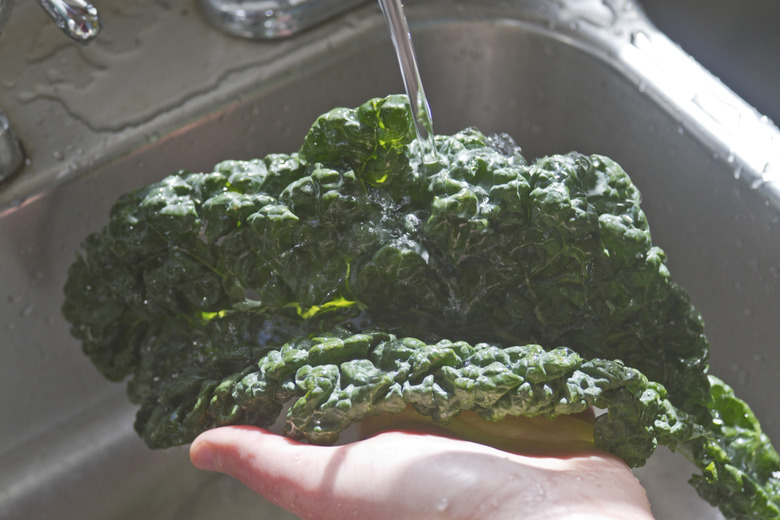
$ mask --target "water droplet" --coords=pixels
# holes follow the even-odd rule
[[[444,497],[444,498],[440,499],[436,505],[436,508],[435,506],[437,512],[442,512],[446,511],[449,507],[450,502],[448,498]]]
[[[631,34],[630,42],[638,49],[646,49],[650,47],[652,43],[650,38],[647,34],[642,31],[638,31]]]

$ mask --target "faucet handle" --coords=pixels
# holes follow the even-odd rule
[[[101,20],[96,8],[85,0],[39,0],[40,4],[52,18],[57,26],[78,43],[88,43],[97,36],[101,28]]]

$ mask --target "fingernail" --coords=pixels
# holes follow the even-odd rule
[[[198,443],[192,445],[190,449],[190,458],[193,465],[199,469],[209,471],[218,471],[215,464],[214,455],[214,450],[208,445],[204,443]]]

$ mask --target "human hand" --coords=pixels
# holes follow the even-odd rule
[[[446,520],[549,519],[622,519],[643,520],[652,519],[645,491],[624,463],[610,454],[592,451],[561,457],[521,456],[475,443],[428,434],[389,432],[347,445],[331,447],[316,446],[300,443],[255,427],[231,426],[206,431],[193,442],[189,453],[195,467],[229,474],[272,502],[307,520],[322,520],[356,518],[378,520]]]

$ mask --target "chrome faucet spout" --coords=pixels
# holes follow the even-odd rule
[[[85,0],[38,0],[40,4],[62,31],[74,40],[83,44],[89,43],[99,34],[101,27],[101,20],[97,9],[91,4]],[[10,16],[13,5],[13,0],[0,0],[0,36]]]
[[[40,4],[52,18],[58,27],[74,40],[80,43],[88,43],[97,36],[101,28],[101,21],[97,9],[91,4],[83,0],[39,0]]]

